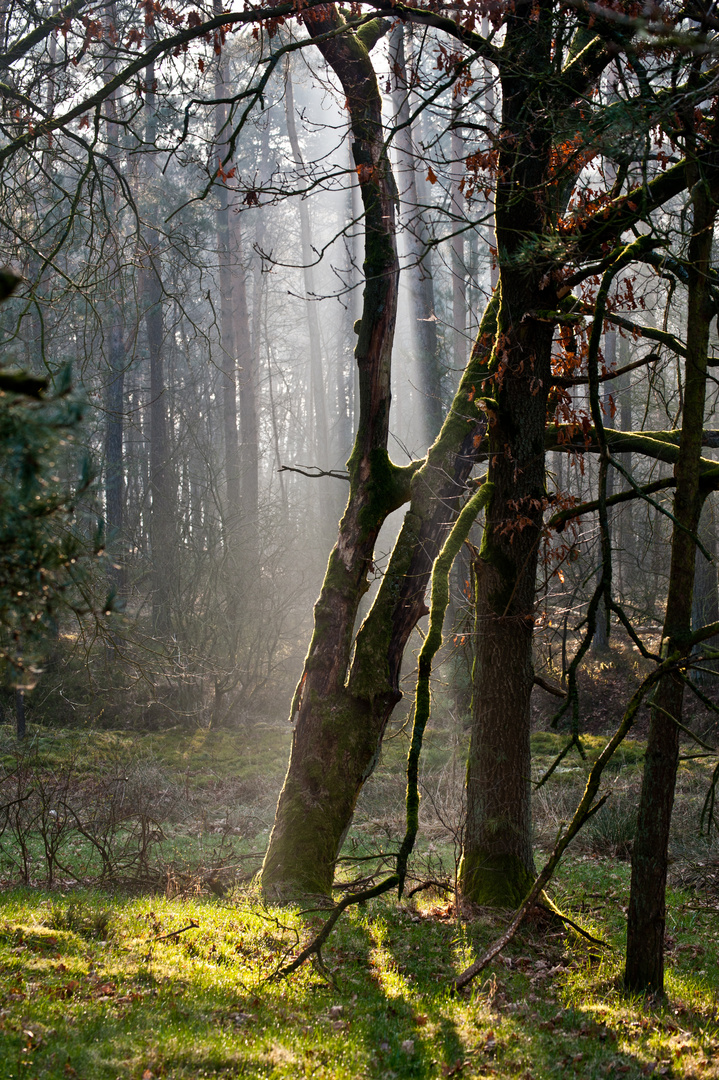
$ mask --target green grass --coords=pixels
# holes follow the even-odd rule
[[[51,892],[42,888],[0,892],[0,1080],[137,1080],[221,1077],[415,1078],[593,1078],[658,1075],[719,1078],[719,1031],[717,1023],[718,902],[704,897],[702,862],[716,861],[716,846],[696,839],[697,816],[711,766],[701,759],[682,762],[679,775],[672,879],[700,890],[669,893],[667,1003],[660,1005],[625,998],[620,986],[629,880],[625,844],[631,837],[644,748],[628,740],[607,776],[612,799],[580,837],[549,890],[562,909],[612,946],[601,951],[553,924],[531,923],[467,995],[450,996],[450,977],[473,959],[505,925],[507,914],[482,912],[458,921],[445,899],[383,900],[346,913],[324,954],[332,976],[308,966],[285,983],[267,979],[319,925],[320,915],[265,909],[254,892],[236,890],[223,899],[198,895],[219,852],[237,853],[239,874],[258,867],[241,852],[262,850],[284,767],[289,728],[258,725],[247,731],[170,731],[145,735],[34,729],[28,754],[44,783],[70,769],[80,784],[103,775],[129,777],[132,805],[169,790],[171,805],[151,857],[178,870],[167,890],[179,889],[185,898],[74,891],[66,880]],[[466,733],[430,730],[423,776],[422,831],[414,866],[417,877],[452,876]],[[381,764],[365,790],[345,851],[359,855],[391,849],[404,828],[403,775],[406,739],[401,735],[387,743]],[[587,736],[585,761],[573,750],[535,800],[537,863],[574,807],[603,738]],[[533,771],[540,776],[565,744],[566,735],[542,731],[533,736]],[[42,850],[34,838],[32,882],[43,882]],[[15,760],[13,740],[7,728],[0,744],[7,765]],[[83,847],[73,834],[62,851],[81,862]],[[364,862],[341,864],[347,880],[369,869]],[[6,833],[0,846],[9,852],[14,839]],[[9,866],[4,881],[18,880]]]
[[[668,1000],[661,1006],[626,998],[619,987],[628,877],[627,865],[583,858],[567,863],[553,891],[562,906],[614,947],[602,951],[552,925],[531,924],[467,994],[453,997],[448,990],[449,977],[474,957],[503,926],[503,915],[482,913],[472,921],[457,921],[444,903],[427,899],[417,906],[380,900],[347,914],[324,953],[334,984],[310,964],[285,982],[267,979],[319,922],[320,916],[264,908],[254,895],[235,893],[231,899],[167,900],[161,897],[121,898],[93,893],[62,895],[25,890],[0,895],[0,1079],[87,1080],[223,1077],[439,1078],[444,1076],[530,1078],[669,1075],[682,1078],[719,1076],[716,913],[695,910],[687,894],[672,894]],[[197,926],[163,939],[195,921]]]

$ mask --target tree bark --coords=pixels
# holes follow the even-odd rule
[[[700,463],[706,390],[707,354],[712,307],[710,303],[708,275],[711,267],[711,249],[719,192],[719,175],[715,165],[708,175],[698,176],[692,187],[693,225],[688,254],[688,290],[685,383],[680,447],[675,471],[676,483],[669,586],[663,631],[662,655],[682,654],[682,639],[690,632],[695,562],[695,537],[705,493],[700,486]],[[664,677],[657,688],[650,720],[642,787],[633,852],[624,983],[630,991],[664,993],[664,945],[669,834],[674,797],[679,749],[679,729],[675,719],[681,718],[684,683],[677,673]]]
[[[314,614],[314,632],[292,708],[295,725],[290,761],[262,871],[262,885],[268,893],[330,893],[336,857],[365,774],[367,753],[377,749],[372,734],[356,722],[356,708],[345,688],[354,624],[361,598],[367,589],[376,536],[386,516],[405,500],[405,471],[391,464],[387,452],[390,398],[390,364],[397,305],[398,269],[395,236],[396,190],[384,143],[380,94],[367,47],[359,35],[348,35],[319,42],[321,53],[342,83],[352,124],[353,152],[362,194],[365,216],[364,306],[355,355],[359,370],[360,415],[355,443],[349,463],[350,495]],[[337,28],[341,18],[334,5],[304,12],[305,25],[313,38]],[[373,707],[381,710],[386,704],[379,700]]]

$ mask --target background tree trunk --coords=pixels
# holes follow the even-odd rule
[[[233,254],[231,248],[228,193],[225,181],[221,178],[216,187],[218,203],[217,222],[217,247],[219,267],[221,316],[220,325],[222,360],[222,410],[225,456],[226,512],[226,528],[229,536],[235,536],[240,522],[240,462],[237,417],[237,383],[238,369],[233,306]],[[225,156],[228,136],[227,126],[228,116],[226,104],[218,102],[215,108],[215,143],[219,168]],[[218,99],[226,97],[229,80],[226,55],[222,52],[217,58],[215,77],[215,94]],[[222,11],[220,0],[214,0],[213,9],[216,15]]]
[[[325,380],[323,365],[322,348],[314,271],[315,254],[311,242],[311,229],[308,201],[301,198],[298,202],[300,225],[300,242],[310,346],[309,366],[311,395],[314,424],[314,445],[311,449],[311,463],[326,471],[330,466]],[[296,166],[301,171],[305,168],[296,128],[293,87],[290,68],[288,63],[285,81],[285,108],[288,136]],[[331,528],[331,499],[327,477],[321,477],[316,481],[319,491],[320,531],[325,532]]]
[[[410,122],[410,82],[408,78],[405,51],[406,28],[399,22],[392,30],[390,38],[390,54],[394,77],[393,105],[398,129],[394,139],[397,152],[397,172],[404,251],[407,261],[405,276],[409,286],[412,341],[419,370],[419,387],[423,397],[423,449],[433,443],[441,428],[444,411],[442,403],[442,383],[430,252],[418,194],[417,163],[412,126]]]
[[[110,582],[121,595],[125,586],[125,573],[123,536],[125,501],[125,490],[123,444],[125,403],[124,388],[126,367],[125,332],[122,299],[123,293],[120,270],[119,216],[120,206],[117,189],[117,178],[113,170],[109,183],[107,202],[110,219],[108,223],[108,282],[112,294],[108,301],[107,359],[109,369],[105,393],[105,408],[106,412],[104,446],[105,472],[105,514],[110,556],[108,561]],[[118,134],[116,98],[114,92],[107,100],[106,138],[108,159],[117,168],[118,150]],[[107,83],[115,75],[115,62],[110,59],[102,76]],[[110,32],[114,34],[115,8],[114,3],[108,7],[107,22]]]
[[[152,565],[152,618],[153,632],[165,636],[170,633],[173,589],[173,569],[176,541],[173,525],[175,505],[172,470],[168,441],[164,354],[163,288],[161,274],[161,257],[156,208],[157,190],[147,190],[146,194],[149,223],[143,231],[143,297],[145,304],[145,321],[150,367],[150,482],[151,502],[149,534]],[[146,67],[146,143],[153,148],[156,140],[156,104],[154,63]],[[155,186],[159,173],[155,153],[151,151],[145,158],[147,180]]]

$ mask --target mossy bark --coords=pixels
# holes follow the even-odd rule
[[[697,176],[691,195],[694,210],[692,234],[688,254],[688,291],[685,384],[681,436],[675,472],[676,485],[670,573],[662,643],[663,656],[682,651],[682,641],[690,635],[695,562],[695,539],[706,489],[701,485],[701,453],[706,391],[707,361],[710,322],[713,315],[709,289],[712,241],[719,194],[719,161],[715,161],[704,175]],[[664,945],[669,836],[679,754],[679,728],[673,718],[681,719],[684,683],[676,672],[664,676],[657,689],[651,714],[635,840],[633,846],[625,979],[628,990],[664,993]]]
[[[393,185],[382,141],[379,96],[364,42],[351,34],[317,43],[346,91],[354,137],[353,149],[366,210],[366,286],[357,353],[360,378],[360,416],[357,439],[350,461],[350,497],[315,613],[315,630],[291,713],[297,718],[291,758],[262,875],[263,886],[271,893],[330,892],[336,858],[362,785],[375,766],[387,721],[400,697],[399,682],[403,651],[420,617],[427,612],[425,595],[433,564],[465,498],[471,469],[488,454],[495,490],[487,515],[488,535],[481,557],[486,566],[486,651],[478,669],[483,684],[508,668],[500,651],[506,638],[516,657],[508,694],[514,704],[508,721],[528,763],[531,642],[537,546],[544,502],[544,437],[553,317],[559,306],[561,256],[544,239],[554,234],[571,187],[551,180],[552,143],[574,134],[586,95],[612,56],[597,37],[561,66],[561,53],[552,54],[552,8],[547,0],[539,4],[519,3],[507,19],[507,36],[501,51],[504,110],[497,198],[497,224],[501,285],[486,311],[470,361],[443,427],[426,460],[401,470],[391,465],[386,450],[389,397],[389,353],[396,300]],[[387,513],[409,499],[410,505],[374,604],[352,642],[352,629],[380,525]],[[648,201],[621,199],[578,224],[572,241],[578,254],[597,251],[642,214]],[[332,6],[302,14],[314,36],[339,28],[341,20]],[[470,868],[487,861],[481,823],[490,819],[482,811],[465,856],[467,888]],[[519,858],[526,874],[533,874],[528,845],[529,817],[524,814]],[[505,723],[507,711],[494,717],[478,704],[479,722],[486,730]],[[517,889],[521,879],[507,853],[493,852]],[[672,194],[682,178],[672,180],[651,195],[660,201]],[[528,767],[520,766],[523,800],[528,790]]]
[[[263,889],[275,895],[330,893],[336,856],[377,741],[370,726],[363,722],[366,711],[383,713],[397,699],[356,701],[345,689],[358,604],[367,588],[377,534],[386,516],[406,499],[408,474],[391,463],[387,451],[390,398],[390,362],[397,306],[398,264],[395,238],[396,190],[384,142],[379,88],[366,45],[352,33],[317,42],[321,52],[342,83],[351,119],[354,157],[364,205],[365,223],[364,303],[355,355],[359,372],[359,424],[350,462],[350,495],[314,614],[314,631],[292,708],[295,727],[290,761],[262,871]],[[302,17],[311,36],[319,38],[343,25],[334,5],[306,11]]]
[[[489,417],[489,480],[495,487],[486,513],[483,543],[476,565],[476,649],[473,682],[473,717],[467,772],[467,820],[460,878],[464,897],[474,902],[513,906],[523,898],[534,875],[531,835],[530,764],[530,696],[533,683],[532,644],[538,543],[544,507],[544,436],[551,371],[552,326],[532,316],[554,299],[551,277],[532,251],[535,239],[548,231],[552,213],[547,193],[552,134],[541,74],[549,74],[551,63],[550,21],[526,11],[508,19],[505,50],[510,60],[502,80],[503,108],[495,208],[500,298],[497,334],[488,377],[483,386]]]

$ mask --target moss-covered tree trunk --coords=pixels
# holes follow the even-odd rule
[[[467,495],[467,483],[474,465],[487,457],[487,428],[491,439],[490,467],[498,489],[487,514],[491,527],[482,560],[501,580],[486,584],[496,646],[508,634],[521,661],[508,668],[508,696],[516,705],[512,731],[525,742],[522,761],[528,760],[528,700],[531,672],[531,635],[537,544],[543,504],[544,435],[553,319],[546,314],[557,310],[562,255],[543,254],[543,239],[556,228],[546,204],[561,214],[572,185],[549,184],[552,143],[574,133],[587,90],[599,77],[610,55],[598,37],[579,31],[579,43],[561,68],[561,52],[551,57],[551,4],[519,4],[511,17],[506,46],[491,55],[505,75],[506,110],[497,209],[503,273],[500,305],[498,289],[486,310],[470,360],[444,424],[425,461],[400,470],[390,464],[385,447],[389,391],[389,348],[394,312],[396,293],[391,184],[382,148],[376,85],[364,44],[353,36],[318,44],[343,83],[350,108],[354,155],[367,213],[367,287],[357,355],[360,375],[360,415],[357,439],[350,463],[350,498],[316,609],[314,634],[292,710],[297,720],[289,768],[262,874],[263,885],[269,893],[330,892],[336,859],[361,788],[375,766],[387,721],[400,697],[400,675],[405,646],[426,608],[425,594],[435,559]],[[620,233],[683,187],[684,171],[677,169],[576,223],[572,242],[580,258],[603,253]],[[352,628],[378,529],[387,512],[410,499],[404,522],[374,603],[352,643]],[[339,25],[332,8],[304,14],[313,35]],[[485,674],[491,678],[495,668],[488,651]],[[530,820],[526,813],[521,827],[527,837]],[[523,862],[532,873],[525,841]],[[522,791],[529,794],[525,769]]]
[[[354,625],[360,599],[367,589],[377,534],[387,515],[406,499],[407,473],[391,464],[387,452],[390,399],[390,365],[397,304],[398,266],[395,237],[396,190],[384,142],[380,95],[368,48],[379,29],[370,25],[364,39],[352,33],[319,41],[319,49],[343,86],[350,115],[354,158],[364,205],[365,221],[364,303],[355,355],[359,373],[359,418],[356,439],[349,463],[350,495],[314,614],[314,632],[292,709],[295,726],[290,761],[262,871],[263,889],[275,894],[328,893],[331,889],[336,855],[377,742],[371,731],[354,713],[366,703],[355,703],[345,689]],[[340,26],[343,20],[333,5],[304,12],[305,25],[312,36],[319,38]],[[371,710],[382,712],[395,703],[371,697]]]
[[[713,316],[709,290],[712,238],[719,194],[719,175],[715,166],[710,166],[711,184],[705,175],[698,176],[692,188],[693,225],[688,254],[688,291],[685,382],[680,449],[675,471],[676,485],[669,585],[662,640],[662,655],[683,651],[682,640],[690,633],[695,564],[695,537],[706,491],[701,489],[700,474],[710,320]],[[633,851],[625,975],[625,985],[632,991],[664,992],[664,944],[669,835],[679,753],[679,729],[673,718],[681,718],[684,684],[678,673],[665,676],[657,688],[651,713],[638,818]]]
[[[530,696],[533,683],[532,644],[538,542],[544,507],[544,435],[551,370],[552,326],[533,317],[532,312],[550,309],[557,303],[546,269],[531,251],[532,241],[548,231],[547,185],[552,133],[545,86],[551,63],[551,20],[520,7],[508,21],[504,52],[507,59],[502,78],[503,101],[495,210],[500,296],[497,337],[484,390],[489,421],[489,478],[494,490],[486,515],[482,547],[476,565],[476,651],[473,684],[473,720],[467,772],[467,821],[461,873],[462,895],[475,902],[514,905],[522,899],[534,874],[531,840],[530,765]]]

